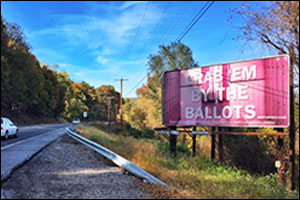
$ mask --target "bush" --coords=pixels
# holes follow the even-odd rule
[[[125,128],[129,134],[130,135],[137,139],[142,138],[152,139],[155,138],[155,134],[153,133],[156,133],[152,130],[148,129],[144,131],[142,131],[132,127],[128,124],[127,125],[126,123]]]
[[[117,134],[120,133],[121,129],[118,127],[114,127],[111,129],[113,133]]]
[[[148,130],[142,132],[142,136],[145,138],[150,139],[154,139],[155,138],[155,134],[153,133],[156,133],[152,130],[148,129]]]
[[[168,156],[172,156],[170,152],[170,143],[168,142],[158,142],[157,144],[158,146],[160,151],[164,154]],[[191,154],[189,149],[185,146],[178,144],[177,145],[177,153],[183,154],[189,156]]]
[[[134,128],[132,128],[129,130],[129,134],[134,137],[138,139],[139,137],[140,139],[142,135],[142,131],[138,130]]]

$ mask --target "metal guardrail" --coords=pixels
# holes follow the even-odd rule
[[[157,184],[157,183],[166,186],[170,186],[165,183],[137,166],[131,162],[127,160],[121,156],[98,144],[87,139],[76,133],[72,131],[68,128],[66,128],[68,135],[75,139],[76,140],[90,148],[99,153],[120,167],[126,170],[132,174],[143,179],[152,183]]]

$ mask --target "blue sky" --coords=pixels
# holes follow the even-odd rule
[[[59,2],[43,1],[23,2],[1,1],[1,14],[8,22],[18,24],[24,32],[27,41],[31,47],[31,51],[41,63],[46,63],[50,65],[59,64],[59,70],[67,71],[73,81],[85,81],[95,87],[111,84],[120,92],[120,83],[114,79],[126,78],[130,80],[124,83],[124,97],[136,97],[135,90],[131,90],[147,73],[147,59],[150,54],[157,54],[159,45],[167,45],[174,41],[191,21],[206,2],[202,1],[166,1],[162,2],[156,1],[147,2],[121,1],[96,2],[92,1]],[[184,38],[181,42],[191,48],[194,59],[200,66],[269,56],[269,53],[254,46],[250,48],[246,47],[241,54],[243,42],[238,42],[232,39],[237,35],[237,30],[227,21],[231,13],[229,9],[239,7],[244,3],[239,1],[235,2],[217,1],[207,12]],[[235,22],[240,23],[238,18]]]

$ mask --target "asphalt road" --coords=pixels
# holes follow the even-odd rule
[[[50,125],[39,125],[27,126],[19,127],[19,133],[17,138],[10,138],[6,141],[2,140],[1,143],[1,183],[9,177],[15,169],[22,165],[49,144],[54,141],[58,138],[66,133],[66,127],[70,126],[70,124],[52,124]]]
[[[18,126],[19,130],[18,136],[17,138],[13,137],[11,137],[7,140],[5,140],[1,139],[1,150],[2,150],[8,147],[22,142],[29,139],[45,133],[49,131],[54,130],[56,129],[70,126],[70,124],[40,124],[42,125],[23,126]]]

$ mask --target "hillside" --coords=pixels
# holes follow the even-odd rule
[[[6,117],[10,119],[15,123],[18,125],[28,125],[39,124],[43,124],[62,123],[68,123],[68,121],[62,118],[58,118],[43,116],[37,116],[26,114],[21,114],[14,112],[10,111],[7,109],[3,107],[1,107],[1,117]]]

